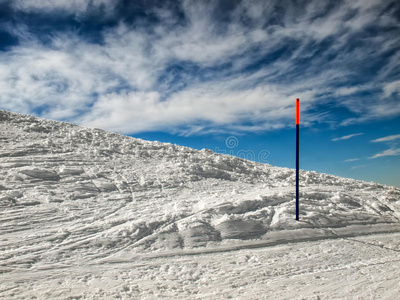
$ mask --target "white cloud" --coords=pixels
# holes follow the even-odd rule
[[[370,99],[366,102],[373,102],[371,103],[363,103],[363,100],[359,99],[352,99],[344,104],[348,109],[358,115],[357,117],[347,119],[342,122],[341,125],[346,126],[354,124],[358,124],[368,122],[372,120],[379,120],[392,118],[400,115],[400,102],[396,101],[384,101],[382,98]]]
[[[388,33],[381,37],[370,37],[368,51],[364,48],[348,49],[349,41],[373,19],[375,24],[394,22],[391,17],[379,18],[379,3],[375,1],[346,1],[330,10],[326,2],[312,1],[303,7],[288,7],[280,16],[276,14],[280,1],[242,1],[227,17],[229,22],[218,21],[215,16],[216,2],[206,5],[200,1],[182,1],[182,10],[186,18],[185,22],[173,26],[175,12],[164,8],[157,8],[152,11],[161,19],[150,31],[138,25],[132,26],[122,23],[101,32],[102,44],[91,44],[77,32],[53,33],[49,44],[42,44],[30,28],[22,25],[5,27],[14,35],[18,36],[21,42],[10,51],[0,53],[0,107],[24,113],[36,112],[43,117],[68,120],[102,128],[128,133],[150,130],[177,130],[188,133],[198,133],[217,130],[255,131],[279,128],[292,124],[294,117],[294,103],[298,96],[302,102],[302,123],[306,125],[326,119],[329,112],[308,114],[307,110],[324,101],[325,95],[335,97],[348,96],[377,87],[366,84],[354,87],[345,85],[346,79],[354,75],[347,67],[350,63],[360,63],[394,47],[399,38]],[[27,12],[69,14],[83,17],[92,9],[99,9],[103,4],[112,13],[117,2],[109,0],[91,1],[44,0],[40,1],[16,0],[13,4],[14,9]],[[353,111],[365,115],[346,122],[357,122],[371,118],[400,114],[400,107],[381,99],[371,106],[361,105],[353,98],[342,104]],[[318,44],[328,38],[336,40],[333,46],[318,54]],[[393,82],[382,86],[384,95],[392,95],[397,89],[397,83]],[[268,55],[281,51],[282,55],[269,62],[264,61]],[[340,89],[330,83],[343,83]],[[298,64],[304,60],[308,60],[307,66]],[[181,69],[173,69],[178,64],[184,65]]]
[[[25,12],[42,13],[50,13],[59,12],[71,14],[79,16],[85,13],[90,9],[97,9],[104,5],[108,8],[103,12],[107,13],[111,13],[114,8],[116,1],[112,0],[12,0],[12,7],[16,10]]]
[[[90,113],[87,114],[82,118],[81,123],[89,126],[107,128],[114,131],[121,132],[140,132],[140,131],[156,129],[160,126],[167,126],[166,122],[169,118],[160,118],[160,113],[162,113],[163,107],[162,103],[159,100],[160,97],[158,93],[154,92],[144,93],[146,92],[130,93],[123,92],[121,93],[114,93],[103,96],[95,103]]]
[[[396,80],[398,81],[395,81],[385,84],[383,88],[384,93],[385,97],[389,97],[395,93],[399,93],[400,95],[400,80]]]
[[[104,93],[110,85],[105,74],[99,73],[95,65],[85,63],[84,55],[76,56],[77,52],[68,52],[68,49],[49,49],[34,43],[29,43],[3,55],[0,59],[0,67],[4,71],[0,73],[0,86],[1,90],[0,99],[1,106],[15,111],[28,113],[39,107],[46,107],[48,111],[42,115],[58,119],[72,118],[91,101],[91,93]]]
[[[387,142],[396,140],[400,139],[400,134],[396,135],[392,135],[376,139],[375,139],[370,142],[375,142],[373,143],[380,142]]]
[[[200,126],[204,130],[210,125],[214,128],[220,126],[228,126],[235,130],[246,131],[245,127],[238,125],[241,121],[252,120],[256,125],[246,129],[253,131],[271,129],[284,119],[289,118],[293,113],[292,108],[283,108],[278,100],[288,104],[293,101],[293,97],[288,97],[280,94],[272,88],[265,87],[249,90],[229,91],[233,88],[228,83],[208,86],[203,85],[174,94],[169,100],[161,101],[159,93],[152,92],[146,93],[134,93],[113,94],[103,97],[94,105],[92,109],[80,122],[88,126],[105,127],[115,131],[133,133],[148,130],[154,130],[162,128],[172,128],[187,124],[210,124]]]
[[[372,85],[368,85],[359,85],[348,87],[343,87],[335,89],[334,90],[333,94],[336,96],[348,96],[353,95],[356,93],[362,92],[364,91],[368,91],[374,88],[374,86]]]
[[[354,133],[356,134],[352,134],[344,136],[337,138],[332,139],[332,141],[337,141],[350,139],[356,136],[359,136],[365,134],[363,133]]]
[[[372,140],[371,142],[375,143],[384,142],[389,142],[390,145],[391,143],[391,148],[383,151],[374,155],[375,156],[370,157],[370,159],[373,159],[386,156],[393,156],[400,155],[400,148],[396,148],[397,144],[398,146],[398,141],[400,138],[400,134],[396,135],[393,135],[387,136],[380,138]]]
[[[368,165],[357,165],[359,166],[355,166],[351,167],[351,170],[362,168],[368,167]]]
[[[343,162],[352,162],[361,160],[358,158],[354,158],[356,159],[348,159]]]
[[[388,149],[381,152],[369,158],[369,159],[373,159],[381,157],[390,156],[395,156],[400,155],[400,148],[394,148],[392,149]]]

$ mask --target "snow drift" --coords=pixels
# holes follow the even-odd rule
[[[308,171],[301,171],[301,222],[294,221],[294,171],[223,155],[204,149],[200,151],[176,145],[145,141],[97,129],[85,128],[66,123],[45,120],[0,110],[1,150],[0,205],[2,209],[0,227],[2,253],[2,264],[8,266],[42,264],[67,261],[79,257],[91,260],[113,257],[120,255],[153,251],[237,245],[244,241],[267,241],[284,231],[289,240],[307,232],[306,237],[332,236],[332,229],[360,225],[386,224],[385,229],[394,228],[400,217],[400,189]]]
[[[300,275],[291,284],[306,294],[315,295],[315,289],[307,290],[303,278],[323,273],[330,283],[321,285],[317,294],[326,297],[334,291],[339,298],[348,295],[340,283],[345,265],[353,264],[357,268],[367,267],[370,272],[381,272],[389,267],[395,273],[385,276],[386,297],[397,295],[396,288],[399,245],[391,240],[398,235],[378,237],[379,244],[355,236],[376,233],[400,232],[400,189],[313,172],[301,171],[301,222],[294,221],[294,170],[261,164],[205,150],[200,151],[176,145],[145,141],[103,131],[8,112],[0,111],[1,148],[0,153],[0,278],[0,296],[8,298],[71,299],[155,299],[159,298],[192,299],[213,298],[260,299],[261,295],[286,299],[291,293],[287,279]],[[351,286],[351,295],[363,297],[369,295],[362,285],[380,286],[383,281],[380,274],[379,280],[356,277],[345,284]],[[306,247],[300,242],[308,242],[302,261],[286,243],[292,243],[297,250]],[[274,281],[277,289],[268,290],[269,283]],[[191,260],[179,259],[183,255],[193,255]],[[301,269],[292,262],[299,261]]]

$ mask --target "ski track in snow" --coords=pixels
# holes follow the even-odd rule
[[[400,289],[396,280],[399,276],[400,189],[313,172],[301,171],[301,222],[294,221],[294,170],[256,163],[206,150],[199,151],[176,145],[145,141],[99,130],[0,111],[0,167],[0,298],[37,299],[157,299],[161,298],[194,299],[256,299],[327,298],[394,299]]]

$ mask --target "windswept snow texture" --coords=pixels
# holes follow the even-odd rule
[[[0,111],[0,210],[0,298],[37,299],[172,299],[238,299],[297,298],[303,294],[304,298],[383,297],[390,299],[399,293],[400,253],[400,189],[313,172],[301,171],[301,222],[294,221],[294,171],[253,162],[204,150],[200,151],[176,145],[145,141],[99,130]],[[343,284],[350,284],[350,290],[343,289]],[[293,287],[301,292],[294,295]]]

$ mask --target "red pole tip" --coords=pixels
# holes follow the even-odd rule
[[[300,115],[300,101],[298,97],[296,100],[296,125],[299,125]]]

